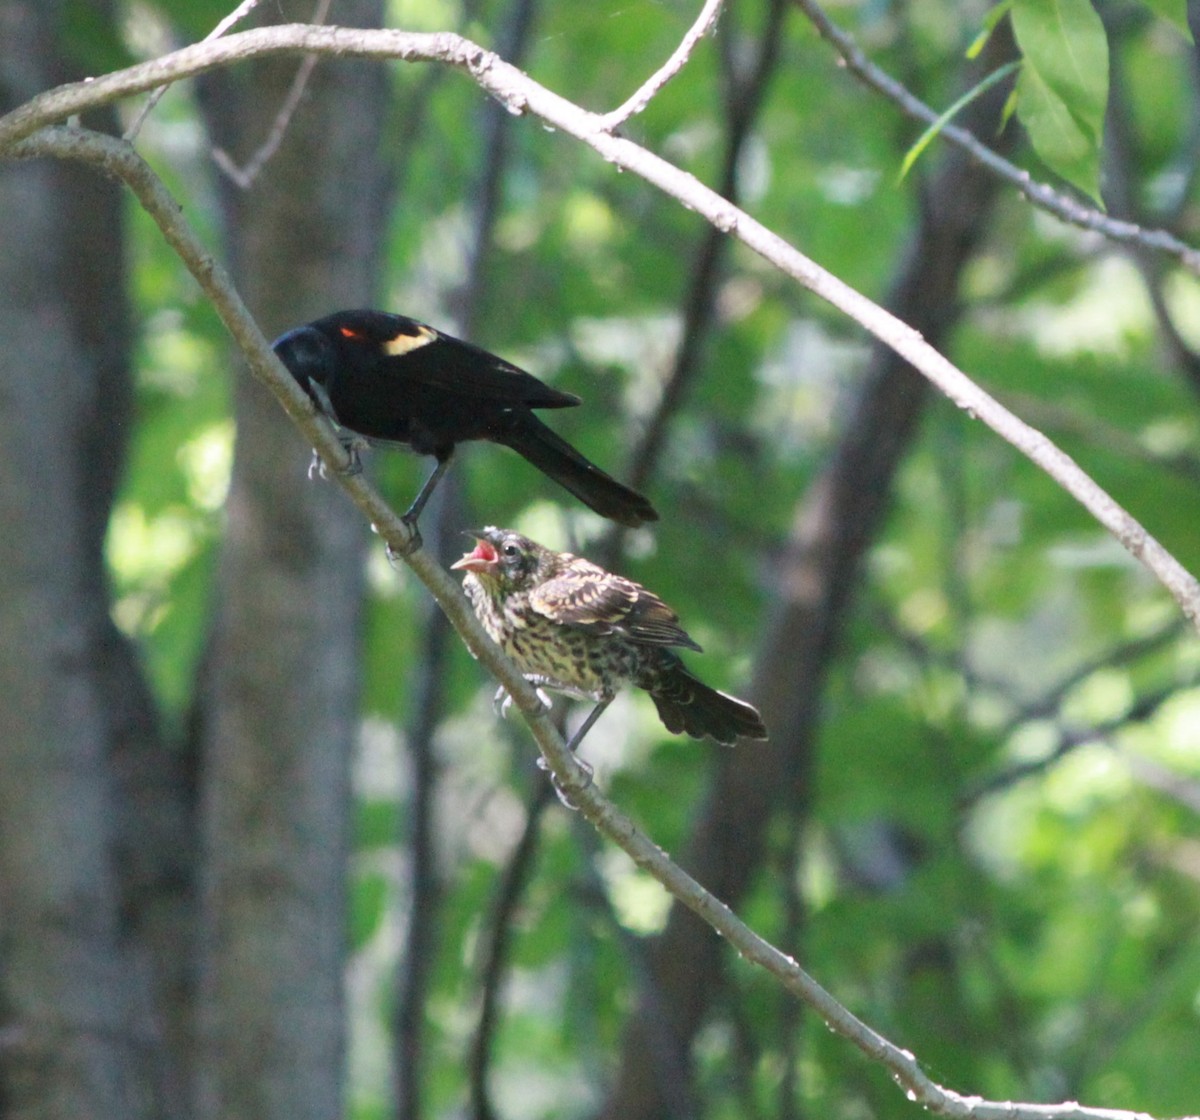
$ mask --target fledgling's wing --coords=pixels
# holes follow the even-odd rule
[[[657,596],[632,580],[610,573],[583,558],[574,558],[561,574],[534,587],[529,594],[530,604],[535,610],[559,624],[581,628],[600,635],[618,633],[640,643],[683,647],[697,650],[701,648],[679,624],[677,615]]]

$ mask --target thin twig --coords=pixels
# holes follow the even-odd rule
[[[499,1007],[502,983],[508,973],[508,954],[514,929],[513,916],[532,874],[542,817],[554,800],[553,786],[543,772],[539,771],[521,835],[502,874],[481,939],[479,974],[480,1005],[477,1023],[469,1045],[468,1070],[470,1114],[474,1120],[495,1120],[496,1113],[491,1103],[488,1084],[495,1032],[499,1019]]]
[[[317,55],[308,55],[301,62],[288,93],[273,123],[266,139],[241,168],[223,148],[214,147],[211,154],[214,162],[221,171],[242,190],[248,189],[282,142],[291,119],[300,102],[309,79],[317,61]]]
[[[207,42],[219,37],[230,28],[243,19],[256,7],[260,0],[242,0],[241,4],[222,19],[201,42]],[[133,143],[149,115],[157,105],[169,87],[167,83],[154,90],[124,135],[126,140]]]
[[[299,105],[308,82],[318,60],[317,56],[310,54],[303,58],[283,103],[263,143],[242,166],[238,167],[231,156],[220,147],[214,147],[212,157],[219,169],[241,189],[249,189],[265,165],[274,155],[285,137],[289,123]],[[318,0],[311,22],[315,25],[323,25],[333,0]]]
[[[946,125],[939,134],[964,150],[999,177],[1014,186],[1035,205],[1075,226],[1100,233],[1112,241],[1140,245],[1175,258],[1190,271],[1200,276],[1200,252],[1164,230],[1147,230],[1132,222],[1112,218],[1098,210],[1080,203],[1070,196],[1032,178],[1028,172],[1018,167],[986,146],[967,130],[955,125]],[[834,23],[816,0],[793,0],[809,18],[820,35],[836,49],[848,70],[864,83],[894,102],[908,116],[928,124],[934,123],[940,115],[870,60],[847,32]]]
[[[628,119],[644,110],[653,98],[685,65],[697,43],[714,27],[723,4],[723,0],[707,0],[696,20],[667,61],[629,98],[620,106],[602,117],[599,125],[604,131],[612,132]]]
[[[977,784],[960,799],[959,808],[964,810],[985,799],[1018,784],[1028,778],[1047,771],[1081,746],[1107,740],[1131,724],[1145,722],[1155,715],[1165,704],[1180,694],[1181,690],[1194,685],[1194,681],[1174,682],[1151,693],[1141,696],[1127,712],[1087,727],[1056,727],[1057,741],[1047,753],[1035,759],[1020,763]]]

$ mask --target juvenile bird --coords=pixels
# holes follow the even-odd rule
[[[447,468],[458,442],[486,439],[510,447],[600,515],[634,527],[659,516],[647,500],[600,469],[538,419],[533,409],[570,407],[581,403],[578,397],[553,388],[489,352],[407,317],[373,310],[341,311],[287,332],[272,344],[275,352],[320,411],[352,438],[345,440],[353,470],[360,469],[359,448],[366,443],[408,445],[417,453],[434,456],[438,463],[402,519],[415,530],[419,515]]]
[[[759,712],[750,704],[707,686],[691,674],[670,646],[701,650],[679,624],[678,616],[657,596],[634,581],[609,572],[588,560],[567,552],[555,552],[511,530],[490,527],[473,533],[477,546],[451,566],[465,571],[464,588],[483,627],[535,686],[598,702],[568,746],[573,750],[620,689],[628,683],[649,693],[667,730],[730,745],[738,738],[764,739],[768,736]]]

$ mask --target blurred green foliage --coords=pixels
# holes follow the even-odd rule
[[[1168,1115],[1198,1108],[1200,829],[1194,807],[1145,778],[1150,765],[1193,791],[1200,776],[1200,656],[1185,631],[1130,657],[1121,652],[1172,621],[1166,595],[1061,489],[978,423],[939,401],[905,467],[830,678],[805,833],[776,835],[776,858],[742,911],[850,1006],[957,1090],[1004,1099],[1071,1099]],[[700,381],[677,418],[648,492],[666,516],[654,532],[635,533],[621,567],[671,602],[708,652],[691,660],[705,678],[738,691],[745,685],[770,602],[775,563],[797,507],[835,442],[867,350],[860,331],[742,249],[731,253]],[[513,118],[502,203],[473,338],[587,399],[555,427],[620,476],[669,372],[702,221],[573,141]],[[1166,356],[1140,275],[1096,239],[1059,226],[1008,194],[962,293],[966,308],[950,356],[1059,443],[1192,570],[1198,570],[1196,395]],[[147,222],[135,219],[132,250],[138,318],[138,421],[109,549],[118,623],[138,638],[165,711],[181,724],[206,631],[230,451],[229,378],[242,375],[219,326]],[[541,845],[516,917],[491,1084],[503,1116],[582,1116],[602,1095],[636,989],[627,948],[662,925],[659,889],[610,852],[594,857],[557,805],[541,821]],[[787,23],[780,67],[740,168],[747,208],[868,296],[883,296],[910,232],[916,193],[937,146],[903,185],[895,171],[919,130],[842,72],[797,11]],[[464,1059],[477,1008],[480,946],[531,788],[533,748],[516,720],[503,729],[490,711],[491,682],[458,650],[446,679],[448,717],[440,730],[437,869],[442,885],[425,1075],[430,1115],[458,1114],[465,1100]],[[402,742],[422,651],[422,589],[372,556],[350,933],[356,968],[353,1039],[367,1052],[383,1045],[408,878],[404,844],[410,776]],[[484,96],[463,76],[398,64],[394,151],[399,184],[384,305],[445,325],[464,269]],[[597,111],[619,104],[673,49],[697,5],[675,0],[543,4],[526,65],[538,82]],[[667,736],[643,697],[616,704],[584,747],[603,786],[672,854],[683,850],[714,759],[712,749]],[[733,960],[731,985],[695,1049],[705,1116],[776,1115],[786,1058],[785,999],[761,973]],[[1143,19],[1109,46],[1122,66],[1138,132],[1137,189],[1153,202],[1183,165],[1193,101],[1184,40],[1164,23]],[[836,10],[883,64],[940,104],[980,20],[941,0],[841,5]],[[718,47],[711,39],[626,133],[711,183],[721,165],[726,105]],[[602,528],[507,451],[474,445],[454,465],[476,520],[525,528],[558,546]],[[798,1016],[798,1112],[831,1117],[915,1115],[893,1084],[811,1015]],[[204,147],[186,92],[174,89],[147,123],[142,144],[202,230],[215,227]],[[506,9],[484,2],[468,20],[451,0],[402,0],[390,23],[412,29],[457,28],[491,46]],[[381,1064],[352,1058],[352,1116],[386,1115]],[[371,469],[401,505],[427,464],[378,452]],[[730,56],[741,59],[761,22],[758,7],[734,2],[719,26]],[[795,844],[803,928],[789,928],[780,869]],[[229,5],[186,4],[188,34],[203,35]],[[1172,701],[1139,712],[1138,699],[1166,689]],[[1195,278],[1179,279],[1179,300],[1195,302]],[[1192,181],[1182,222],[1198,227]],[[296,437],[297,477],[309,452]]]

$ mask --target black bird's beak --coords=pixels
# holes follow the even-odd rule
[[[311,326],[302,326],[284,333],[272,343],[272,349],[300,385],[308,389],[311,383],[323,385],[327,378],[332,359],[331,346],[328,339],[319,331]]]

